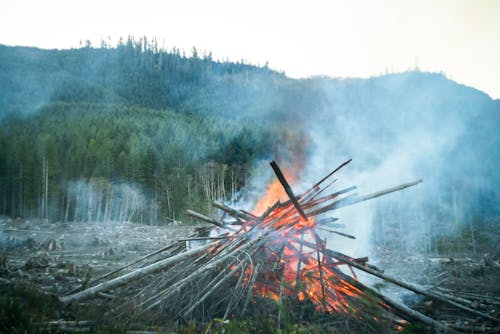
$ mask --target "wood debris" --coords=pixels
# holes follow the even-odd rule
[[[356,238],[352,234],[336,231],[345,225],[337,224],[334,217],[321,218],[316,216],[416,185],[420,180],[360,196],[351,192],[357,188],[351,187],[326,194],[322,194],[333,182],[325,184],[337,171],[348,164],[350,160],[345,162],[302,194],[296,196],[276,162],[270,163],[290,200],[282,202],[278,201],[259,216],[218,202],[212,204],[234,219],[234,224],[227,224],[192,210],[187,211],[189,215],[223,230],[225,234],[215,237],[193,236],[177,241],[182,243],[188,239],[205,239],[209,242],[198,248],[169,250],[170,244],[153,254],[166,253],[162,259],[75,293],[59,298],[64,303],[80,302],[90,298],[98,298],[99,294],[122,287],[119,292],[126,297],[126,302],[112,311],[117,315],[133,308],[135,313],[154,312],[159,316],[189,320],[206,321],[215,318],[242,318],[253,312],[263,311],[274,314],[280,328],[283,306],[298,310],[312,304],[315,312],[332,317],[340,316],[352,319],[376,331],[376,325],[382,325],[394,330],[400,330],[411,324],[420,323],[437,332],[452,331],[449,326],[386,296],[360,282],[357,278],[354,269],[359,270],[406,289],[422,295],[498,325],[499,320],[491,315],[473,308],[471,304],[442,291],[429,290],[384,274],[382,270],[368,264],[368,257],[357,259],[329,248],[325,239],[320,237],[317,230],[324,230],[348,238]],[[99,280],[116,275],[116,271],[100,278]],[[132,282],[140,282],[133,287]],[[133,263],[144,260],[146,256]]]

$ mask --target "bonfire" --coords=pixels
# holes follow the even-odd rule
[[[324,231],[352,239],[356,237],[339,230],[345,227],[337,218],[325,215],[335,210],[417,185],[421,180],[411,182],[362,196],[355,194],[356,186],[332,191],[335,180],[331,177],[352,160],[347,160],[302,194],[296,195],[278,164],[273,161],[271,166],[286,197],[267,207],[250,212],[233,208],[216,201],[214,206],[230,216],[232,220],[215,219],[188,209],[188,214],[215,227],[219,233],[215,236],[194,236],[182,239],[132,263],[136,264],[154,255],[161,255],[160,259],[121,276],[105,281],[109,277],[117,274],[118,270],[98,279],[104,282],[60,298],[63,303],[72,303],[98,296],[106,291],[118,288],[124,302],[112,310],[116,315],[128,312],[139,314],[148,312],[164,318],[203,323],[215,318],[226,319],[254,318],[263,314],[274,319],[278,329],[282,327],[285,316],[299,322],[312,317],[325,323],[346,319],[366,331],[376,332],[383,328],[389,331],[404,329],[408,324],[419,323],[440,332],[447,329],[443,324],[396,301],[363,284],[356,275],[356,270],[362,271],[404,288],[496,322],[495,318],[468,307],[452,296],[428,290],[386,275],[383,271],[368,263],[368,257],[354,258],[331,248],[326,239],[321,238],[318,231]],[[185,240],[206,240],[206,244],[195,248],[184,248]]]

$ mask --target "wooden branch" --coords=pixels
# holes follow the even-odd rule
[[[314,199],[327,189],[337,181],[337,179],[333,179],[331,182],[324,187],[322,188],[317,188],[315,189],[319,189],[315,192],[303,198],[305,199],[303,201],[301,196],[301,202],[303,202]]]
[[[315,216],[326,212],[331,211],[346,205],[343,204],[346,203],[350,203],[357,198],[357,193],[355,193],[349,195],[330,204],[325,206],[308,212],[307,214],[310,216]]]
[[[218,236],[216,237],[195,237],[178,239],[178,241],[195,241],[212,240],[218,240],[230,238],[230,236]]]
[[[309,201],[306,206],[308,208],[315,206],[334,199],[339,196],[343,194],[348,193],[352,191],[357,189],[357,187],[356,186],[352,186],[347,188],[346,188],[317,199]]]
[[[216,220],[190,209],[188,209],[186,213],[190,216],[202,221],[224,228],[225,226],[221,224]]]
[[[421,323],[428,326],[436,333],[453,333],[454,331],[448,328],[448,327],[441,323],[417,311],[412,309],[405,305],[386,296],[367,286],[338,270],[337,275],[351,284],[362,291],[366,292],[368,296],[372,295],[381,300],[387,305],[380,305],[392,312],[395,310],[404,318],[410,320],[415,323]]]
[[[172,248],[178,245],[178,243],[176,242],[169,245],[158,250],[152,252],[132,262],[106,274],[105,274],[90,282],[90,284],[94,284],[102,280],[127,268],[153,256],[159,254]]]
[[[404,189],[418,184],[422,182],[422,180],[415,181],[399,185],[394,187],[379,191],[369,194],[361,196],[353,197],[355,196],[350,196],[343,198],[324,207],[308,212],[308,215],[313,216],[329,211],[338,209],[343,207],[348,206],[365,201],[385,195],[394,192],[399,191]]]
[[[316,227],[317,229],[331,233],[332,233],[345,237],[352,239],[356,239],[356,237],[352,235],[337,231],[327,229],[320,227]]]
[[[187,317],[196,307],[202,303],[215,291],[224,283],[230,278],[243,268],[244,265],[246,265],[247,261],[241,261],[231,272],[222,278],[217,281],[206,293],[192,304],[187,311],[184,312],[184,318],[188,318]]]
[[[321,300],[323,305],[324,310],[327,311],[326,303],[325,284],[324,286],[323,270],[320,257],[320,248],[325,248],[323,247],[322,246],[322,242],[319,237],[315,232],[314,234],[316,242],[317,265],[319,273],[320,282],[321,286],[322,298]]]
[[[141,278],[145,276],[162,270],[176,263],[203,254],[215,244],[211,243],[202,247],[181,253],[144,267],[108,281],[74,294],[67,295],[59,298],[60,301],[65,304],[86,299],[94,296],[101,292],[107,291]]]
[[[286,193],[294,206],[304,222],[307,222],[308,219],[297,200],[292,190],[283,174],[281,170],[275,161],[271,161],[270,165],[273,169],[279,181],[283,187]]]
[[[418,180],[406,183],[393,187],[383,190],[379,191],[369,194],[361,196],[355,199],[351,202],[344,203],[342,206],[346,206],[355,204],[361,202],[376,198],[387,194],[405,189],[416,185],[422,182],[421,178],[420,180]]]
[[[438,333],[453,332],[453,331],[441,323],[417,311],[410,308],[402,303],[399,302],[384,295],[379,293],[372,289],[366,286],[363,286],[363,289],[368,291],[384,301],[387,305],[393,309],[397,310],[402,316],[408,319],[413,320],[413,322],[417,322],[422,323],[430,327],[434,332]]]
[[[340,165],[330,173],[322,179],[316,183],[313,187],[313,188],[317,188],[318,187],[325,181],[335,173],[343,167],[348,164],[353,160],[351,158]]]
[[[445,303],[478,316],[500,323],[500,320],[485,313],[477,311],[468,307],[451,300],[444,294],[436,292],[431,292],[416,284],[409,283],[395,278],[358,263],[346,255],[329,249],[322,249],[321,251],[328,255],[354,267],[360,270],[367,272],[388,282],[392,283],[409,290],[428,297]],[[312,249],[316,249],[314,244],[309,242],[303,241],[304,245]],[[294,240],[300,240],[295,238]]]
[[[250,215],[236,209],[234,209],[222,203],[217,201],[213,201],[212,204],[215,207],[226,212],[233,217],[245,220],[250,220],[254,219],[253,215]]]
[[[303,246],[302,242],[304,241],[304,230],[302,230],[301,233],[301,239],[300,248],[298,254],[298,260],[296,274],[296,279],[295,286],[297,290],[299,285],[300,279],[300,268],[302,260],[303,254]]]

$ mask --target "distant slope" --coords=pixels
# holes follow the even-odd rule
[[[439,200],[444,202],[440,220],[450,219],[452,200],[461,204],[463,221],[477,216],[499,214],[500,188],[500,102],[475,89],[457,84],[440,74],[419,72],[392,74],[366,79],[344,79],[316,78],[294,80],[268,69],[245,64],[215,61],[209,55],[185,57],[177,50],[166,52],[147,42],[128,40],[114,48],[55,50],[0,46],[0,188],[10,190],[2,194],[0,212],[11,216],[50,213],[56,218],[67,215],[83,220],[82,194],[75,197],[75,190],[68,185],[79,180],[95,184],[97,179],[104,180],[96,198],[108,196],[113,184],[129,182],[142,191],[149,201],[145,209],[130,212],[131,220],[150,219],[153,215],[182,217],[186,205],[207,211],[210,199],[221,195],[234,196],[247,179],[253,163],[260,158],[276,157],[282,160],[302,160],[304,179],[315,179],[345,157],[354,157],[354,171],[383,185],[409,178],[424,178],[426,199],[421,200],[427,207]],[[106,201],[102,199],[92,217],[102,215]],[[46,183],[50,185],[48,194],[43,190]],[[49,201],[54,208],[48,211]]]
[[[189,58],[182,56],[178,50],[167,52],[158,50],[154,47],[130,40],[114,49],[100,49],[88,48],[68,50],[44,50],[32,48],[0,46],[0,78],[2,93],[0,100],[0,109],[4,115],[10,111],[31,112],[49,102],[70,102],[119,103],[157,109],[170,108],[181,110],[214,110],[235,116],[239,113],[232,101],[220,93],[228,93],[234,97],[247,102],[252,98],[260,96],[273,85],[272,81],[282,82],[285,76],[260,67],[235,63],[213,61],[210,56]]]

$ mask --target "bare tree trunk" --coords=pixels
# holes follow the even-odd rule
[[[66,201],[66,205],[65,209],[64,220],[65,224],[68,220],[69,210],[70,202],[70,198],[68,194],[65,197]]]
[[[475,239],[474,228],[472,219],[469,219],[469,223],[471,235],[472,249],[474,254],[476,254],[476,243]]]
[[[453,214],[454,226],[456,235],[458,235],[459,230],[458,221],[457,202],[456,197],[456,193],[455,186],[452,186],[453,205]]]
[[[386,216],[385,212],[386,208],[385,205],[382,210],[381,223],[382,231],[381,236],[382,234],[382,244],[385,249],[386,243],[385,237],[386,233],[386,229],[385,226],[386,220]]]
[[[101,217],[101,213],[102,197],[102,189],[99,188],[98,190],[97,197],[98,195],[97,206],[97,210],[95,218],[96,223],[97,222],[99,222]]]
[[[397,218],[398,222],[399,236],[400,249],[403,253],[404,252],[406,251],[405,242],[405,234],[402,222],[402,218],[401,214],[402,210],[401,205],[402,200],[402,196],[401,193],[398,197],[397,204]]]
[[[80,208],[80,197],[81,183],[79,180],[76,193],[75,209],[73,221],[79,221],[77,220],[78,216],[78,212]]]
[[[154,185],[155,192],[154,197],[154,212],[153,221],[154,225],[158,225],[158,187],[157,178],[155,174]]]
[[[93,188],[89,183],[87,187],[88,191],[87,196],[87,220],[89,223],[92,219],[93,198]]]
[[[45,171],[45,199],[44,201],[45,205],[45,209],[44,218],[48,218],[48,170],[49,170],[48,166],[48,162],[46,158],[45,157],[45,153],[44,153]]]
[[[19,215],[20,217],[24,217],[24,211],[23,213],[24,208],[23,201],[23,165],[21,162],[19,177]]]
[[[170,190],[168,186],[169,185],[165,183],[165,187],[166,191],[165,190],[166,195],[167,207],[168,212],[170,213],[172,212],[171,201],[170,194]]]
[[[12,182],[11,187],[12,185],[11,192],[11,215],[15,215],[16,205],[15,206],[16,197],[15,195],[16,191],[15,186],[15,182]]]
[[[120,221],[125,221],[127,215],[129,203],[129,195],[127,191],[125,194],[125,200],[124,207],[122,211]]]
[[[4,192],[2,199],[2,213],[6,213],[7,205],[7,198],[5,193]]]
[[[105,222],[109,220],[109,215],[110,203],[112,199],[113,188],[111,186],[109,190],[109,191],[106,197],[106,200],[104,212],[104,220]]]
[[[231,205],[234,205],[235,203],[236,197],[236,174],[235,169],[233,166],[230,170],[230,182],[231,200]]]
[[[45,183],[44,185],[45,179],[45,166],[46,162],[45,157],[45,152],[42,157],[42,185],[41,204],[41,215],[40,217],[44,218],[45,214]]]

